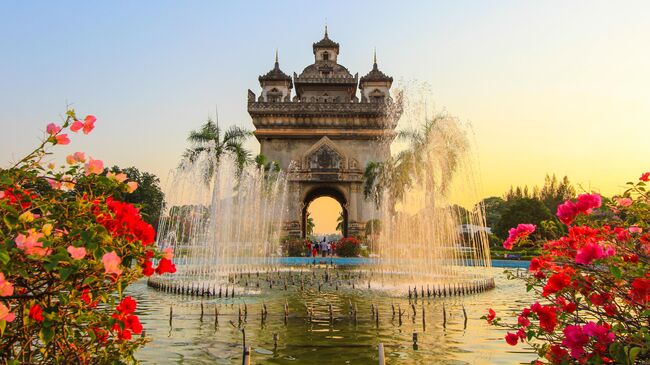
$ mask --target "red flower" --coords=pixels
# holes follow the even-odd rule
[[[549,277],[547,284],[544,286],[542,296],[547,296],[555,293],[560,291],[566,287],[571,283],[571,274],[573,274],[573,269],[563,269],[562,271],[555,273]]]
[[[646,182],[650,181],[650,172],[644,172],[639,179],[641,181]]]
[[[596,293],[594,293],[589,296],[589,300],[595,305],[599,306],[603,306],[603,305],[611,300],[611,295],[607,293],[601,293],[603,294]]]
[[[518,319],[518,324],[523,327],[527,327],[530,325],[530,321],[527,317],[523,316],[519,316]]]
[[[632,289],[630,289],[629,294],[630,298],[634,301],[644,304],[650,302],[650,279],[644,278],[636,278],[631,285]]]
[[[43,311],[39,304],[34,304],[30,309],[29,314],[29,318],[38,322],[43,322],[44,318],[42,314]]]
[[[558,345],[552,345],[549,350],[545,355],[546,359],[550,361],[554,364],[559,364],[561,363],[568,358],[568,352],[564,349],[562,348]]]
[[[495,311],[491,308],[488,309],[488,314],[486,318],[487,318],[487,322],[491,324],[494,319],[495,319],[496,315]]]
[[[147,259],[146,259],[143,266],[142,271],[143,275],[148,276],[149,276],[153,275],[154,271],[153,265],[151,261]]]
[[[107,341],[108,337],[108,333],[106,330],[99,328],[95,327],[91,329],[94,332],[95,336],[99,343],[104,343]]]
[[[142,326],[140,322],[138,317],[134,315],[129,315],[124,322],[125,326],[125,328],[130,330],[134,333],[139,335],[142,331]]]
[[[105,202],[110,213],[105,212],[100,209],[100,201],[93,202],[95,205],[93,209],[97,222],[102,225],[114,236],[124,237],[128,242],[140,241],[142,245],[148,245],[154,242],[155,236],[155,232],[152,226],[143,221],[138,209],[131,204],[114,200],[108,197]]]
[[[509,235],[507,239],[503,243],[503,248],[510,250],[517,241],[522,240],[526,238],[535,231],[536,227],[534,224],[520,224],[515,228],[511,228],[509,231]]]
[[[540,322],[540,327],[544,330],[549,333],[553,332],[557,324],[557,317],[556,310],[557,310],[555,306],[544,306],[536,302],[531,306],[531,310],[536,314]]]
[[[132,313],[136,310],[137,302],[130,296],[126,296],[115,309],[123,315],[127,315]]]
[[[158,266],[155,270],[157,274],[161,275],[165,273],[174,273],[176,272],[176,268],[172,261],[168,259],[164,258],[162,258],[159,262]]]
[[[517,344],[519,337],[517,334],[508,332],[505,337],[506,342],[510,345],[513,346],[514,346]]]
[[[126,340],[130,340],[132,337],[131,331],[127,329],[123,329],[125,330],[118,331],[118,338],[121,339]]]

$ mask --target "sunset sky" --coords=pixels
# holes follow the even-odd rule
[[[71,146],[59,148],[58,157],[80,149],[110,165],[133,166],[159,175],[163,181],[186,147],[187,132],[198,127],[218,107],[220,124],[254,128],[246,111],[246,89],[259,92],[257,77],[272,68],[275,49],[279,49],[281,68],[289,75],[313,62],[311,43],[320,39],[327,21],[330,37],[341,44],[340,64],[362,75],[371,69],[373,48],[377,49],[380,68],[398,80],[428,85],[431,109],[447,112],[472,125],[480,167],[483,195],[501,195],[510,185],[541,184],[546,173],[568,176],[577,185],[609,195],[619,192],[624,184],[650,169],[650,1],[488,1],[403,2],[399,1],[257,2],[224,3],[211,1],[23,2],[0,2],[0,166],[24,156],[40,140],[45,124],[58,120],[69,104],[82,114],[93,113],[98,119],[94,133],[86,137],[74,136]],[[325,219],[336,219],[331,208],[323,208]],[[248,146],[256,151],[260,146],[251,139]]]

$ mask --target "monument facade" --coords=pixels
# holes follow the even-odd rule
[[[395,128],[401,112],[401,104],[399,95],[393,99],[390,93],[393,79],[380,71],[375,58],[372,70],[361,78],[350,73],[347,68],[338,63],[340,45],[329,38],[326,27],[323,39],[313,44],[314,63],[306,67],[299,75],[294,72],[293,78],[280,70],[277,53],[274,68],[258,78],[262,89],[260,96],[248,89],[248,111],[255,127],[254,134],[261,146],[261,153],[270,160],[276,162],[288,173],[289,185],[289,206],[284,229],[288,235],[305,237],[306,214],[309,204],[318,197],[328,196],[337,200],[343,209],[343,235],[352,236],[363,230],[366,222],[378,216],[377,208],[372,201],[365,201],[362,190],[363,174],[366,163],[383,161],[390,156],[390,144],[395,136]]]

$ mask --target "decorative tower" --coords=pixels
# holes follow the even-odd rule
[[[375,50],[373,60],[373,68],[366,76],[361,77],[359,87],[361,94],[361,101],[364,102],[368,101],[371,102],[384,102],[388,99],[390,99],[389,91],[392,85],[393,79],[382,72],[378,69],[376,53]]]
[[[254,134],[260,143],[262,154],[288,172],[289,188],[288,214],[284,226],[285,234],[305,237],[307,208],[314,199],[323,196],[332,197],[341,204],[343,217],[343,234],[347,236],[358,235],[367,221],[378,216],[377,208],[374,203],[364,199],[362,189],[364,169],[369,162],[382,162],[390,156],[390,143],[395,136],[394,130],[401,113],[401,102],[399,95],[394,102],[390,95],[392,78],[379,71],[375,58],[374,69],[359,81],[358,74],[352,75],[339,61],[340,45],[329,38],[326,26],[323,39],[313,44],[314,63],[305,67],[299,75],[293,73],[293,80],[281,71],[276,57],[275,67],[267,74],[259,77],[262,93],[258,98],[253,91],[248,90],[248,111],[256,128]],[[295,84],[295,96],[290,100],[291,89]],[[357,95],[357,86],[361,91],[361,101]]]
[[[271,102],[278,102],[289,101],[291,92],[293,85],[291,77],[282,71],[279,66],[278,52],[276,49],[275,62],[274,68],[264,75],[257,77],[262,88],[262,92],[258,101]]]

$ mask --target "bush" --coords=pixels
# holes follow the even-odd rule
[[[361,249],[359,240],[353,237],[346,237],[348,238],[343,238],[337,242],[336,248],[336,252],[338,256],[345,257],[358,257],[360,253]]]
[[[283,255],[291,257],[300,257],[305,256],[307,240],[289,237],[285,237],[282,241],[282,249]]]
[[[628,183],[629,189],[601,209],[602,200],[599,194],[583,194],[558,206],[557,213],[558,219],[568,226],[568,235],[544,244],[540,255],[531,260],[529,276],[524,278],[528,290],[533,290],[540,300],[518,312],[517,324],[503,324],[491,308],[485,317],[490,323],[514,330],[505,336],[506,342],[513,346],[520,342],[525,342],[536,350],[540,359],[552,364],[646,364],[650,363],[650,247],[650,195],[646,188],[650,173],[644,173],[637,183]],[[504,246],[509,249],[514,244],[525,241],[535,228],[531,225],[520,225],[512,230]]]
[[[136,206],[113,199],[113,193],[127,194],[137,189],[137,185],[126,181],[125,175],[103,174],[103,163],[79,152],[67,157],[67,164],[59,167],[41,164],[48,146],[69,144],[67,129],[87,134],[94,128],[95,118],[89,115],[81,122],[71,109],[62,127],[49,124],[44,142],[31,153],[9,169],[0,169],[0,242],[0,321],[0,358],[6,363],[135,363],[133,352],[147,341],[143,336],[133,337],[144,330],[135,312],[137,304],[131,297],[122,297],[123,289],[143,276],[175,272],[171,249],[161,253],[153,246],[155,231],[143,220]],[[153,258],[159,260],[158,267],[153,266]]]

